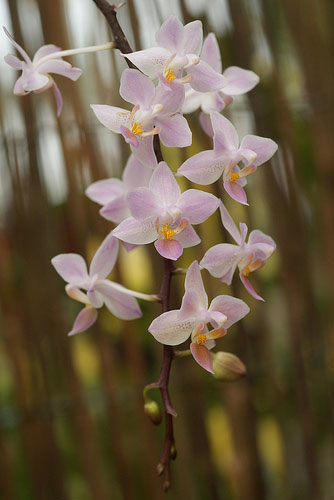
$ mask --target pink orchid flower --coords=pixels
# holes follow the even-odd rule
[[[139,187],[148,186],[153,170],[141,164],[132,154],[129,158],[122,175],[122,180],[115,178],[105,179],[94,182],[86,190],[86,195],[92,200],[103,206],[99,213],[106,219],[118,224],[131,215],[127,200],[128,193]]]
[[[97,310],[105,304],[111,313],[120,319],[129,320],[137,318],[142,315],[136,300],[132,295],[141,295],[133,292],[116,283],[106,279],[114,267],[118,253],[118,240],[110,233],[102,243],[96,252],[90,264],[89,272],[85,261],[80,255],[72,253],[66,254],[60,254],[54,257],[51,262],[60,276],[68,283],[65,288],[68,295],[72,298],[86,305],[79,313],[68,335],[73,335],[84,331],[94,324],[98,315]]]
[[[211,32],[206,38],[203,44],[201,55],[201,60],[204,61],[215,71],[223,74],[226,80],[225,84],[221,89],[203,93],[192,89],[188,84],[185,96],[185,100],[182,109],[183,114],[190,113],[201,107],[200,122],[206,133],[211,136],[213,135],[209,112],[214,111],[221,112],[224,108],[233,102],[233,96],[244,94],[254,88],[259,83],[259,77],[252,71],[243,69],[236,66],[229,67],[222,73],[222,68],[221,57],[218,43],[215,35]]]
[[[250,232],[247,244],[246,239],[248,229],[246,223],[240,223],[240,232],[237,228],[233,220],[224,205],[220,204],[220,209],[223,225],[237,243],[237,245],[227,243],[215,245],[206,252],[200,264],[201,268],[207,269],[212,276],[220,278],[222,282],[230,285],[235,271],[238,266],[239,270],[239,275],[242,282],[248,292],[257,300],[264,300],[255,290],[248,277],[250,273],[264,266],[267,260],[275,250],[276,245],[272,238],[266,235],[259,230],[254,230]]]
[[[191,87],[199,92],[203,92],[215,90],[222,88],[226,82],[225,77],[220,74],[215,70],[206,62],[199,57],[202,47],[203,40],[202,23],[197,20],[189,23],[184,26],[175,16],[170,16],[163,24],[156,35],[156,41],[159,47],[156,47],[122,55],[128,59],[145,74],[152,78],[159,77],[167,83],[173,82],[190,83]]]
[[[128,194],[127,200],[132,216],[124,220],[113,232],[114,236],[126,242],[136,244],[147,244],[155,241],[155,248],[162,256],[175,261],[183,254],[183,248],[191,247],[199,243],[200,239],[191,225],[203,223],[218,207],[220,201],[212,194],[193,189],[188,190],[181,194],[180,188],[172,172],[165,162],[160,162],[158,167],[153,172],[148,188],[143,187],[136,189]]]
[[[237,132],[235,128],[229,120],[217,112],[211,112],[210,116],[214,133],[213,144],[214,142],[214,149],[201,152],[193,156],[184,162],[178,170],[177,174],[183,175],[190,180],[199,184],[206,185],[210,184],[216,181],[223,175],[224,187],[227,192],[232,198],[240,203],[247,205],[247,197],[243,187],[246,183],[246,177],[256,171],[257,167],[270,159],[276,151],[278,147],[273,140],[254,135],[246,135],[242,140],[240,146]],[[239,161],[244,164],[244,168],[240,169],[238,165]]]
[[[158,133],[163,144],[168,147],[185,147],[190,145],[192,141],[192,135],[186,119],[179,113],[184,97],[184,91],[182,85],[175,85],[172,89],[160,84],[156,88],[151,80],[137,70],[127,69],[122,73],[120,91],[121,98],[135,105],[131,112],[121,108],[105,105],[90,105],[101,123],[113,132],[122,134],[125,140],[131,147],[132,152],[137,159],[146,166],[156,168],[157,162],[153,147],[153,136]]]
[[[208,307],[208,298],[203,283],[198,262],[194,261],[187,270],[185,282],[185,292],[180,309],[166,312],[153,320],[148,330],[159,343],[173,346],[181,344],[191,337],[190,349],[195,361],[207,371],[214,373],[212,356],[209,351],[215,344],[215,340],[225,335],[230,326],[244,317],[251,310],[242,300],[226,295],[221,295],[214,298]],[[213,329],[209,332],[207,326],[209,322]]]

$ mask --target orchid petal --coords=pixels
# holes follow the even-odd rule
[[[246,303],[240,299],[231,296],[225,295],[220,295],[213,299],[209,307],[209,311],[218,311],[224,314],[228,318],[224,324],[224,328],[228,328],[236,322],[243,318],[251,310]]]
[[[249,279],[244,275],[241,272],[240,275],[240,279],[242,282],[244,286],[250,295],[251,295],[257,300],[264,301],[264,300],[255,290]]]
[[[158,239],[154,244],[155,247],[158,252],[162,257],[175,261],[181,256],[183,252],[183,248],[180,242],[175,239],[169,240],[162,239]]]
[[[22,76],[22,86],[24,90],[29,92],[42,89],[48,85],[50,81],[50,77],[45,75],[41,74],[33,69],[24,66]]]
[[[212,126],[211,120],[209,115],[203,112],[201,112],[199,116],[199,118],[200,124],[205,133],[210,137],[212,137],[214,136],[214,132]]]
[[[57,110],[57,117],[59,117],[60,116],[63,105],[63,102],[62,95],[56,83],[54,82],[52,86],[52,90],[55,97]]]
[[[68,334],[69,337],[75,334],[80,333],[86,330],[92,326],[95,322],[97,320],[98,314],[97,310],[91,306],[87,306],[81,310],[75,320],[71,330]]]
[[[231,216],[222,202],[221,201],[219,209],[220,208],[221,219],[223,224],[225,228],[236,242],[239,246],[240,245],[242,240],[241,237],[240,233]]]
[[[36,52],[33,58],[33,62],[34,64],[38,62],[39,60],[48,55],[54,53],[61,51],[61,48],[53,44],[46,44],[48,45],[41,46]]]
[[[28,64],[31,63],[31,59],[30,58],[23,48],[17,43],[7,29],[3,26],[3,30],[8,38],[12,44],[22,56],[24,59]]]
[[[149,187],[153,191],[160,203],[160,206],[164,207],[168,207],[172,206],[177,203],[180,196],[181,192],[180,188],[174,176],[174,175],[165,162],[160,162],[158,166],[153,173],[151,178]]]
[[[128,205],[132,216],[136,219],[145,219],[151,216],[155,215],[159,215],[160,211],[160,206],[159,199],[149,188],[145,187],[140,187],[132,191],[128,194],[127,199]]]
[[[177,52],[184,55],[189,54],[194,54],[198,56],[200,54],[203,42],[203,36],[202,21],[196,20],[186,24],[183,28],[183,37],[181,45],[178,47],[179,49]]]
[[[236,182],[228,181],[224,181],[224,187],[227,192],[231,197],[231,198],[240,203],[244,205],[248,205],[247,198],[246,194],[243,188]]]
[[[86,263],[82,256],[74,253],[68,253],[64,254],[60,254],[52,258],[51,262],[60,276],[68,283],[72,285],[80,287],[84,285],[89,281],[89,277]]]
[[[228,95],[238,95],[243,94],[249,91],[255,87],[259,83],[259,78],[257,74],[252,71],[243,69],[235,66],[231,66],[225,70],[223,74],[227,80],[227,85],[223,88],[223,92]]]
[[[190,336],[193,329],[198,322],[195,318],[179,318],[179,310],[173,310],[164,313],[154,319],[148,329],[148,330],[158,342],[167,345],[172,345],[172,346],[180,344],[187,340]]]
[[[94,289],[87,291],[87,296],[91,304],[94,308],[98,309],[102,307],[104,303],[104,300],[101,294]]]
[[[87,188],[85,192],[87,197],[93,201],[101,205],[105,205],[111,200],[120,196],[124,195],[124,189],[123,182],[115,177],[110,179],[105,179],[97,181],[93,183]]]
[[[169,51],[161,47],[155,47],[138,51],[127,54],[120,54],[128,59],[141,71],[146,75],[152,78],[156,77],[157,73],[161,73],[163,71],[165,63],[171,55]]]
[[[197,293],[199,301],[199,305],[202,309],[206,310],[208,306],[208,298],[204,288],[203,281],[201,275],[200,268],[196,259],[189,267],[186,274],[185,283],[185,291],[193,291]]]
[[[210,115],[212,123],[212,127],[214,131],[214,149],[218,151],[234,151],[238,149],[239,141],[238,134],[235,128],[231,122],[225,117],[218,112],[214,111]]]
[[[213,360],[211,355],[208,349],[205,345],[200,345],[196,343],[192,342],[190,345],[190,349],[193,356],[196,362],[203,368],[207,371],[214,374],[213,367]]]
[[[193,78],[190,83],[191,87],[195,90],[202,92],[207,92],[221,89],[226,85],[226,80],[224,76],[220,74],[215,71],[204,61],[200,61],[198,64],[187,68],[187,72],[191,74]]]
[[[15,56],[11,54],[7,54],[4,58],[5,62],[13,68],[16,69],[21,70],[22,68],[22,64],[23,64],[21,60]]]
[[[92,104],[90,105],[96,116],[99,121],[106,127],[112,131],[116,133],[120,133],[120,128],[122,125],[125,126],[129,123],[129,117],[130,113],[124,109],[112,106],[106,105],[96,105]]]
[[[271,139],[258,136],[254,135],[246,135],[241,142],[241,148],[245,148],[249,149],[253,151],[257,154],[257,159],[252,163],[256,166],[259,166],[267,161],[274,155],[278,148],[278,145]]]
[[[177,114],[167,117],[157,117],[156,122],[161,125],[160,138],[163,144],[168,147],[186,147],[191,145],[192,141],[192,134],[187,121],[181,114]]]
[[[150,105],[154,95],[155,88],[152,82],[148,77],[144,75],[139,71],[135,69],[125,69],[122,74],[121,81],[120,89],[119,91],[121,96],[124,100],[133,104],[139,104],[141,108],[148,109]]]
[[[165,115],[169,116],[172,114],[179,112],[184,100],[185,93],[183,84],[173,82],[169,82],[168,88],[165,84],[159,83],[155,90],[155,95],[152,102],[152,105],[159,104],[163,107],[161,115],[165,116]]]
[[[228,278],[232,277],[238,263],[238,262],[242,255],[240,248],[236,245],[225,243],[223,244],[219,244],[212,247],[205,253],[200,263],[200,266],[208,270],[212,276],[220,278],[225,276],[230,270],[234,270]],[[231,284],[228,281],[227,284]]]
[[[24,80],[22,74],[17,80],[15,84],[13,89],[13,93],[20,96],[25,95],[29,93],[29,91],[27,91],[23,88],[23,84]]]
[[[201,54],[201,59],[210,65],[212,69],[218,73],[221,73],[222,67],[220,51],[217,39],[214,33],[209,33],[209,35],[205,38]]]
[[[183,297],[181,306],[179,314],[179,318],[182,319],[189,317],[196,317],[201,310],[198,298],[198,293],[194,290],[187,290],[184,295]]]
[[[128,206],[125,195],[120,195],[122,196],[116,197],[100,209],[99,214],[107,220],[111,221],[118,224],[131,215]]]
[[[182,215],[187,218],[191,224],[199,224],[205,221],[209,217],[213,214],[218,207],[220,202],[217,197],[209,193],[200,190],[192,189],[187,189],[181,196],[178,202],[178,206],[181,211]]]
[[[152,242],[157,239],[157,235],[155,223],[155,217],[151,217],[143,221],[141,221],[132,217],[129,217],[120,223],[113,231],[114,236],[120,239],[129,243],[138,244],[147,244]]]
[[[249,235],[248,241],[248,245],[254,245],[260,248],[266,255],[268,257],[272,254],[276,247],[276,244],[272,238],[261,231],[259,230],[253,230]]]
[[[38,72],[43,73],[53,73],[61,75],[75,81],[81,76],[82,72],[81,68],[73,67],[69,62],[58,59],[52,59],[54,60],[49,60],[39,66],[38,67]]]
[[[218,180],[222,174],[224,169],[229,164],[229,159],[218,155],[212,150],[203,151],[191,157],[183,163],[176,173],[182,175],[193,182],[204,185],[208,185]]]
[[[121,319],[126,320],[132,320],[141,317],[142,313],[135,298],[127,294],[116,289],[109,285],[110,282],[101,282],[96,284],[95,288],[103,297],[106,306],[113,315]]]
[[[175,235],[174,238],[175,239],[180,242],[183,248],[188,248],[196,245],[200,243],[202,241],[201,240],[196,232],[191,225],[189,225],[180,233]]]
[[[89,275],[93,277],[96,273],[99,279],[103,279],[107,277],[111,272],[114,266],[118,256],[118,251],[119,247],[118,240],[111,232],[107,236],[103,241],[98,249],[95,254],[91,262],[90,266]]]
[[[149,168],[141,163],[134,155],[130,155],[124,170],[123,175],[123,179],[124,185],[128,191],[130,191],[140,186],[148,186],[152,173],[152,169]]]
[[[177,52],[180,46],[182,41],[183,33],[184,28],[181,22],[175,16],[171,16],[163,23],[159,30],[156,34],[156,41],[158,45],[167,49],[172,53]]]
[[[186,91],[185,95],[185,99],[184,102],[182,106],[182,112],[185,114],[191,113],[198,109],[201,105],[203,97],[202,93],[198,92],[191,88],[190,88]]]
[[[139,145],[139,141],[134,133],[128,128],[121,125],[120,128],[120,132],[124,138],[126,143],[135,148],[138,148],[140,144]]]
[[[152,169],[156,168],[157,164],[157,160],[154,152],[153,143],[153,136],[147,137],[139,138],[139,146],[135,147],[131,146],[132,152],[139,162],[140,162],[147,167]]]

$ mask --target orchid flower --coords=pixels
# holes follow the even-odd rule
[[[179,345],[191,337],[190,350],[196,362],[209,372],[213,373],[213,361],[209,351],[215,344],[215,340],[225,335],[229,327],[242,318],[249,312],[249,308],[242,300],[226,295],[221,295],[214,298],[208,307],[208,298],[203,283],[198,262],[194,261],[187,270],[185,282],[185,292],[180,309],[166,312],[153,320],[148,330],[158,342],[172,346]],[[213,329],[209,331],[207,327],[209,322]]]
[[[179,113],[184,97],[184,91],[182,85],[175,85],[172,90],[161,84],[155,87],[151,80],[137,70],[133,69],[127,69],[122,73],[120,90],[120,94],[125,101],[135,104],[131,112],[121,108],[105,105],[90,105],[101,123],[114,132],[122,134],[125,140],[129,144],[134,155],[144,165],[152,168],[156,168],[157,162],[153,147],[153,136],[158,133],[163,144],[169,147],[185,147],[190,145],[192,141],[192,136],[186,119]]]
[[[211,112],[210,116],[214,133],[213,141],[214,145],[214,149],[201,152],[193,156],[184,162],[178,170],[177,174],[183,175],[193,182],[204,185],[210,184],[216,181],[223,175],[224,187],[227,192],[232,198],[240,203],[247,205],[247,197],[243,187],[246,183],[246,177],[256,171],[257,167],[270,159],[276,151],[278,146],[273,140],[255,135],[246,135],[242,140],[240,146],[237,132],[235,128],[229,120],[217,112]],[[239,161],[245,164],[244,168],[240,169],[238,166]]]
[[[142,164],[131,154],[123,172],[122,180],[115,178],[100,180],[93,183],[86,189],[86,195],[92,200],[102,205],[100,213],[104,218],[115,223],[119,223],[131,215],[127,201],[127,194],[136,188],[142,186],[148,186],[150,178],[152,174],[152,170]]]
[[[202,111],[200,117],[200,121],[206,133],[212,136],[212,129],[209,114],[212,110],[220,112],[227,106],[233,102],[233,96],[240,95],[245,93],[253,89],[259,81],[259,77],[252,71],[246,70],[236,66],[229,67],[222,73],[222,66],[219,46],[215,35],[211,32],[206,38],[203,44],[201,55],[201,61],[205,61],[215,72],[223,74],[226,80],[225,84],[221,89],[203,93],[193,90],[188,84],[185,96],[185,101],[182,108],[184,114],[190,113],[201,107]]]
[[[233,220],[224,205],[221,202],[220,209],[223,225],[238,245],[225,243],[216,245],[209,249],[205,254],[200,264],[201,268],[207,269],[212,276],[220,278],[222,282],[230,285],[235,271],[238,266],[239,270],[239,275],[242,282],[248,292],[257,300],[264,300],[255,290],[248,277],[250,273],[264,266],[267,259],[271,256],[275,249],[276,245],[272,238],[266,235],[259,230],[254,230],[250,232],[247,244],[246,239],[248,229],[246,223],[240,223],[240,232],[237,228]]]
[[[160,162],[158,167],[153,172],[148,188],[140,187],[129,193],[127,199],[132,216],[126,219],[118,226],[113,231],[114,236],[126,242],[136,244],[147,244],[155,241],[155,248],[162,256],[175,261],[183,254],[183,248],[194,246],[201,241],[191,224],[199,224],[205,221],[218,207],[219,201],[214,195],[199,190],[191,189],[181,194],[180,188],[172,172],[165,162]]]
[[[81,53],[93,52],[108,49],[113,47],[113,43],[109,43],[102,45],[77,49],[61,51],[61,49],[55,45],[51,44],[45,45],[39,48],[35,54],[32,60],[25,51],[14,39],[3,25],[3,29],[7,37],[23,58],[23,61],[11,54],[6,55],[4,59],[14,69],[22,70],[22,74],[16,82],[13,91],[15,95],[25,95],[31,92],[39,93],[45,91],[51,87],[55,96],[57,107],[57,116],[60,115],[63,103],[61,94],[57,86],[50,73],[62,75],[75,81],[81,76],[82,72],[81,68],[72,67],[72,65],[61,58],[61,57]]]
[[[137,318],[142,315],[136,300],[132,295],[144,298],[142,295],[127,289],[120,285],[106,279],[114,267],[118,253],[118,240],[110,233],[104,240],[96,252],[90,264],[89,272],[85,261],[80,255],[72,253],[64,254],[60,254],[54,257],[51,262],[60,276],[68,283],[65,288],[68,295],[72,298],[86,305],[79,313],[68,335],[73,335],[86,330],[95,323],[98,315],[97,310],[105,304],[111,313],[120,319],[129,320]]]
[[[202,23],[197,20],[189,23],[184,26],[175,16],[170,16],[163,24],[156,34],[156,40],[158,47],[149,48],[128,54],[122,54],[146,75],[152,78],[158,77],[168,85],[171,82],[189,83],[192,88],[200,92],[204,92],[216,90],[222,88],[226,82],[225,77],[220,74],[216,71],[206,62],[199,57],[203,42]]]

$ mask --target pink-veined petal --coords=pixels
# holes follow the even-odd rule
[[[223,74],[227,80],[227,85],[223,88],[223,92],[228,95],[238,95],[243,94],[249,91],[255,87],[259,83],[259,78],[257,74],[252,71],[243,69],[235,66],[231,66],[225,70]]]
[[[209,35],[205,38],[201,54],[201,59],[210,65],[216,73],[221,73],[222,67],[220,51],[218,43],[216,37],[214,33],[209,33]]]
[[[187,68],[187,72],[192,75],[192,79],[190,83],[191,87],[195,90],[202,92],[208,92],[221,89],[225,86],[226,80],[224,76],[220,74],[215,71],[204,61],[200,61],[199,63],[193,66]]]
[[[174,236],[174,240],[175,239],[180,242],[183,248],[188,248],[196,245],[200,243],[202,241],[201,240],[196,232],[191,225],[188,225],[182,232]]]
[[[146,187],[140,187],[132,191],[128,194],[127,199],[128,205],[132,215],[135,219],[139,219],[143,220],[154,215],[159,215],[160,211],[160,201],[158,197],[153,193],[153,191]]]
[[[257,159],[252,163],[256,166],[259,166],[267,161],[274,155],[278,148],[278,144],[269,138],[266,138],[254,135],[247,135],[242,139],[240,147],[243,148],[249,149],[253,151],[257,154]]]
[[[182,42],[183,32],[184,28],[181,22],[174,16],[170,16],[162,25],[159,30],[156,34],[156,41],[159,46],[168,49],[172,53],[177,52],[179,47]]]
[[[147,244],[152,242],[156,240],[158,236],[155,223],[156,217],[151,217],[143,221],[130,217],[123,221],[114,229],[113,234],[118,238],[129,243],[138,244]]]
[[[191,224],[199,224],[205,221],[209,217],[213,214],[218,207],[220,202],[218,198],[211,194],[200,190],[192,189],[187,189],[181,196],[178,202],[178,206],[181,211],[182,215],[188,219]]]
[[[33,62],[34,64],[38,62],[41,58],[46,56],[52,53],[55,53],[61,51],[61,48],[53,44],[46,44],[48,45],[41,46],[36,52],[33,58]]]
[[[124,109],[112,106],[106,105],[98,105],[92,104],[90,105],[96,116],[99,121],[106,127],[112,131],[116,133],[121,133],[120,128],[122,125],[125,126],[129,123],[129,112]]]
[[[141,108],[148,109],[152,101],[155,92],[155,88],[152,82],[149,78],[139,71],[135,69],[125,69],[122,74],[121,80],[120,91],[119,91],[121,96],[124,100],[133,104],[139,104]]]
[[[43,73],[53,73],[61,75],[75,81],[81,76],[82,72],[81,68],[73,67],[69,62],[58,59],[53,59],[45,62],[38,66],[38,72]]]
[[[167,60],[171,55],[170,51],[164,48],[160,47],[155,47],[146,49],[134,52],[127,54],[120,54],[128,59],[141,71],[146,75],[152,78],[156,77],[158,73],[161,73]]]
[[[154,245],[159,254],[165,258],[175,261],[176,260],[181,256],[183,252],[183,248],[180,242],[175,239],[169,240],[161,239],[159,239],[155,241]]]
[[[81,310],[75,320],[71,330],[68,334],[70,336],[84,331],[91,327],[95,322],[97,320],[98,314],[97,310],[91,306],[87,306]]]
[[[111,200],[120,196],[124,195],[124,189],[123,182],[116,178],[110,178],[97,181],[93,183],[86,189],[85,193],[88,198],[97,203],[101,205],[105,205]]]
[[[212,276],[219,278],[225,277],[229,273],[228,277],[229,281],[232,277],[237,265],[239,260],[242,256],[240,249],[237,245],[227,244],[219,244],[212,247],[205,253],[200,263],[200,266],[208,270]],[[230,285],[230,281],[226,283]]]
[[[199,55],[202,47],[203,41],[203,36],[202,21],[196,20],[187,24],[183,27],[183,31],[182,42],[179,48],[178,52],[182,54],[182,55],[191,54]]]
[[[106,306],[112,314],[121,319],[126,320],[132,320],[141,317],[142,314],[136,299],[129,295],[114,288],[107,283],[100,283],[102,282],[96,284],[95,288],[103,297]]]
[[[186,274],[185,283],[185,291],[193,291],[197,293],[199,301],[199,305],[202,309],[206,310],[208,306],[208,298],[204,286],[198,262],[196,259],[189,267]]]
[[[173,206],[178,200],[180,196],[181,192],[180,188],[174,176],[174,175],[165,162],[160,162],[158,166],[153,173],[150,182],[150,188],[154,193],[159,201],[161,207],[166,207]]]
[[[235,151],[238,149],[239,141],[238,134],[235,128],[231,122],[225,117],[218,112],[214,111],[210,115],[212,123],[212,127],[214,131],[214,149],[218,151]]]
[[[183,163],[176,173],[182,175],[193,182],[204,185],[208,185],[211,184],[219,179],[223,172],[225,167],[229,164],[229,158],[217,154],[213,150],[203,151],[191,157]]]
[[[214,373],[213,368],[213,360],[211,355],[208,349],[205,345],[200,345],[196,343],[192,342],[190,345],[190,349],[193,356],[196,362],[203,368],[207,371],[211,373]]]
[[[233,324],[243,318],[251,310],[246,303],[240,299],[231,296],[225,295],[220,295],[213,299],[210,305],[209,311],[218,311],[224,314],[228,318],[224,324],[224,328],[229,328]]]
[[[240,279],[248,292],[251,295],[257,300],[264,301],[264,300],[255,290],[249,279],[244,275],[241,272],[240,275]]]
[[[107,277],[111,272],[114,266],[118,256],[118,251],[119,247],[118,240],[111,232],[107,236],[103,241],[98,249],[95,254],[91,262],[89,271],[89,275],[93,277],[96,273],[99,279],[103,279]]]
[[[82,256],[74,253],[68,253],[64,254],[60,254],[52,258],[51,261],[52,264],[55,268],[58,273],[64,280],[72,285],[80,287],[87,284],[89,282],[89,278],[86,263]]]
[[[62,95],[58,87],[55,82],[54,82],[52,86],[52,90],[56,101],[57,117],[59,117],[61,113],[63,105],[63,102]]]
[[[12,44],[22,56],[24,59],[28,64],[31,63],[31,59],[30,58],[23,48],[17,43],[7,29],[3,25],[3,30],[6,35]]]
[[[244,205],[248,205],[247,198],[246,194],[243,188],[236,182],[228,181],[224,181],[224,187],[226,191],[231,197],[231,198],[240,203]]]
[[[4,58],[5,62],[13,68],[16,69],[21,70],[22,68],[22,61],[18,58],[15,56],[11,54],[7,54]]]
[[[194,318],[179,318],[179,310],[173,310],[164,313],[154,319],[148,329],[148,330],[158,342],[167,345],[179,345],[189,338],[193,329],[199,321]]]
[[[169,117],[163,117],[157,116],[156,123],[161,126],[160,137],[163,144],[168,147],[183,147],[190,146],[192,142],[192,134],[187,121],[181,114],[176,114]]]
[[[107,220],[111,221],[117,224],[121,222],[127,218],[131,215],[125,196],[121,194],[121,196],[115,198],[100,209],[99,214]]]
[[[239,231],[231,216],[222,202],[220,204],[220,210],[221,218],[223,225],[239,246],[241,243],[242,239]]]

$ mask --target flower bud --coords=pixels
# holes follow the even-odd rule
[[[242,361],[238,357],[231,353],[225,352],[219,352],[213,355],[213,365],[214,377],[220,380],[227,382],[233,382],[237,380],[246,375],[246,367]]]
[[[162,414],[160,408],[160,407],[156,401],[152,400],[147,400],[144,405],[144,411],[154,425],[158,425],[161,423],[162,419]]]

